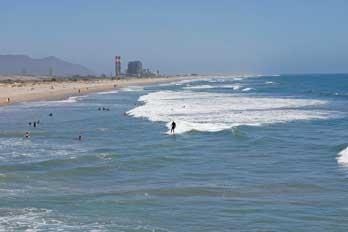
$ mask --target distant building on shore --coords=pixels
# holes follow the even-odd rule
[[[121,76],[121,56],[115,56],[115,77],[118,78]]]
[[[141,77],[143,73],[143,66],[141,61],[130,61],[132,62],[128,62],[128,64],[127,75],[132,76],[134,76]]]

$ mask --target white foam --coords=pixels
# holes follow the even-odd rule
[[[49,224],[53,224],[58,225],[62,223],[57,221],[48,222],[44,219],[52,212],[50,210],[44,209],[29,208],[19,209],[5,209],[1,208],[0,211],[1,212],[0,219],[0,231],[15,231],[21,228],[25,228],[25,231],[37,231],[45,227]]]
[[[28,232],[47,231],[88,231],[93,232],[110,231],[110,228],[113,228],[112,231],[169,231],[169,230],[137,220],[119,217],[113,217],[111,220],[100,217],[101,218],[88,218],[91,220],[83,220],[86,218],[81,216],[72,215],[67,212],[50,210],[41,208],[0,208],[0,231],[24,231]],[[149,194],[144,193],[144,197],[149,198]]]
[[[126,87],[121,89],[121,90],[127,92],[131,92],[142,91],[145,89],[141,86],[130,86]]]
[[[184,80],[173,82],[169,84],[179,85],[183,85],[192,83],[202,81],[204,81],[212,83],[220,82],[224,82],[227,80],[231,80],[233,81],[237,80],[241,80],[245,78],[247,78],[247,76],[239,76],[233,75],[235,76],[219,76],[201,77],[197,77]]]
[[[194,130],[201,131],[214,132],[229,129],[236,126],[245,125],[257,126],[265,124],[282,123],[297,120],[324,119],[331,117],[337,117],[339,113],[329,111],[321,108],[317,109],[313,109],[313,107],[322,107],[328,102],[320,100],[284,98],[262,97],[245,97],[233,94],[183,91],[159,91],[142,96],[138,99],[145,104],[129,111],[128,114],[135,117],[145,117],[152,121],[166,122],[169,129],[170,123],[173,119],[177,124],[176,133],[182,133]],[[312,109],[306,108],[307,107],[312,107]]]
[[[234,90],[238,90],[243,87],[239,85],[196,85],[194,86],[187,86],[182,88],[185,89],[206,89],[223,88],[232,88]]]
[[[173,84],[178,85],[183,85],[195,82],[202,81],[208,81],[212,79],[210,78],[194,78],[196,79],[191,79],[183,80],[175,82],[173,82]]]
[[[82,98],[82,96],[71,96],[73,97],[69,97],[68,99],[58,101],[54,101],[52,102],[59,103],[74,103],[78,101],[78,100]]]
[[[232,88],[234,90],[238,90],[243,87],[239,85],[226,85],[222,87],[227,88]]]
[[[256,90],[253,88],[245,88],[241,90],[244,92],[251,91],[252,90]]]
[[[336,158],[338,163],[340,164],[347,165],[348,163],[348,147],[344,149],[338,153],[338,157]]]
[[[118,93],[120,91],[115,90],[111,90],[113,91],[109,91],[101,92],[97,93],[97,95],[105,95]]]
[[[45,231],[106,231],[103,225],[97,223],[93,223],[79,224],[73,220],[69,220],[64,214],[64,216],[58,213],[48,209],[30,208],[15,209],[7,208],[0,208],[0,231],[24,231],[28,232]]]
[[[58,145],[52,145],[48,143],[44,142],[36,142],[29,139],[25,139],[22,134],[20,138],[4,138],[0,140],[0,162],[12,162],[21,163],[38,162],[53,159],[69,158],[75,156],[81,155],[87,149],[79,145],[81,144],[71,144],[64,146],[64,148]]]
[[[217,88],[211,85],[196,85],[194,86],[187,86],[183,88],[186,89],[206,89]]]
[[[68,98],[63,100],[51,101],[45,101],[29,102],[25,102],[21,104],[20,103],[20,107],[29,107],[27,108],[36,107],[53,106],[65,106],[68,104],[76,103],[84,98],[88,97],[88,95],[83,95],[85,96],[72,96]]]

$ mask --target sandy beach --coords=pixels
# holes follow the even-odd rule
[[[12,82],[5,82],[10,78],[6,77],[0,77],[0,106],[16,103],[23,102],[47,100],[57,100],[64,99],[71,96],[77,95],[81,95],[90,93],[122,88],[135,85],[147,85],[164,83],[186,79],[190,77],[171,77],[149,78],[132,78],[116,80],[105,79],[87,80],[79,80],[75,81],[71,80],[60,80],[54,81],[42,78],[22,78],[18,75],[16,78],[12,77]]]

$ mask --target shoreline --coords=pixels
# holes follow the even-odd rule
[[[52,81],[36,80],[23,82],[7,83],[0,83],[0,107],[17,103],[41,101],[62,100],[75,96],[106,91],[117,90],[134,85],[139,86],[168,83],[176,81],[195,79],[201,77],[184,77],[165,77],[130,79],[113,80],[107,79],[73,81],[69,80]]]

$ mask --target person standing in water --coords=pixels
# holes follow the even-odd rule
[[[171,125],[171,133],[173,133],[174,134],[176,126],[176,123],[173,121]]]

